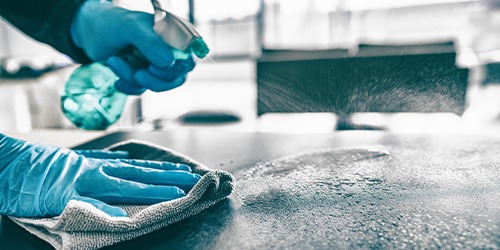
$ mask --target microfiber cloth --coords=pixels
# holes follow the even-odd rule
[[[230,195],[234,188],[234,177],[228,172],[217,170],[212,170],[201,164],[175,151],[152,144],[139,141],[131,140],[110,146],[107,150],[122,150],[130,152],[130,158],[150,160],[166,161],[185,164],[191,167],[194,172],[203,176],[200,180],[185,197],[148,206],[142,205],[117,205],[129,213],[129,217],[112,217],[85,202],[71,200],[61,215],[53,218],[18,218],[10,217],[13,221],[31,233],[48,242],[57,249],[95,249],[110,245],[146,234],[199,213]]]

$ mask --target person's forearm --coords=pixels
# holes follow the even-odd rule
[[[0,0],[0,15],[23,32],[37,40],[48,44],[78,62],[85,63],[90,62],[90,60],[83,51],[75,46],[70,35],[70,29],[71,23],[76,12],[84,0]]]

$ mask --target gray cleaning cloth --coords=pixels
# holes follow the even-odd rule
[[[187,218],[198,213],[230,195],[234,187],[234,178],[230,173],[218,170],[211,170],[202,164],[172,150],[155,145],[137,141],[127,141],[110,146],[107,150],[124,150],[130,153],[131,158],[150,160],[169,161],[189,165],[195,173],[202,175],[201,179],[185,197],[178,199],[149,206],[141,205],[117,205],[129,213],[129,217],[112,217],[108,215],[87,203],[73,200],[69,202],[61,215],[56,217],[36,219],[9,217],[16,223],[31,233],[48,242],[57,249],[96,249],[140,236]]]

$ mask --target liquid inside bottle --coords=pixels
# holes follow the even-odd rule
[[[61,104],[62,110],[66,117],[77,127],[88,130],[104,130],[118,120],[121,115],[127,99],[127,95],[117,90],[114,85],[115,82],[118,78],[111,69],[102,63],[97,62],[90,64],[81,66],[74,71],[66,84],[61,97]]]

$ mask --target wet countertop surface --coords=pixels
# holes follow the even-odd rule
[[[310,249],[359,248],[500,248],[500,135],[477,135],[393,134],[385,132],[341,132],[324,135],[295,135],[252,133],[235,133],[211,130],[183,130],[173,132],[115,133],[79,146],[79,148],[102,148],[127,139],[140,139],[172,148],[212,167],[229,171],[237,178],[236,190],[231,197],[197,215],[147,235],[109,247],[109,249],[155,249],[176,248],[245,249],[303,248]],[[4,247],[31,249],[50,249],[49,245],[26,232],[3,216],[0,221],[0,240]]]

